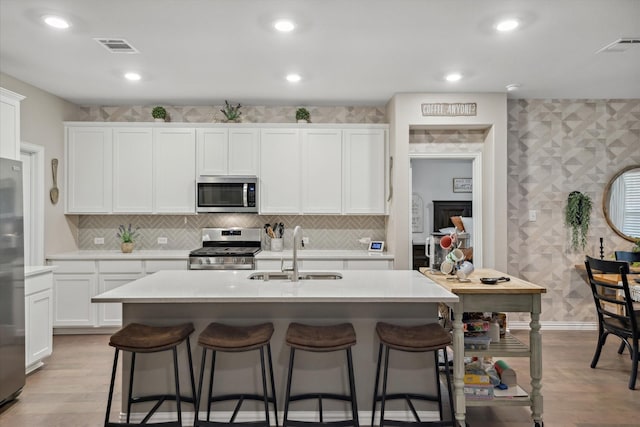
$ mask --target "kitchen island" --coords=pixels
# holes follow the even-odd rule
[[[383,271],[345,270],[337,272],[343,277],[337,280],[302,280],[295,282],[284,280],[249,280],[250,271],[163,271],[144,277],[92,298],[93,303],[123,302],[123,324],[138,322],[153,325],[169,325],[193,321],[196,331],[192,337],[195,371],[199,372],[200,350],[196,344],[197,336],[210,322],[216,321],[239,325],[246,325],[269,321],[274,323],[275,331],[271,342],[278,402],[282,410],[289,350],[284,341],[287,325],[293,321],[312,324],[333,324],[350,321],[356,330],[357,342],[353,352],[358,404],[364,421],[370,412],[378,344],[375,334],[375,323],[381,321],[410,325],[437,321],[437,303],[457,303],[458,297],[416,271],[387,270]],[[301,351],[296,358],[296,379],[300,388],[339,390],[347,386],[343,352],[320,355]],[[260,389],[257,356],[254,352],[239,354],[221,354],[216,362],[216,384],[224,384],[224,392],[233,392],[254,385],[256,390]],[[426,384],[433,384],[433,362],[423,354],[398,355],[391,363],[393,379],[389,387],[402,386],[405,391],[418,390]],[[170,357],[162,354],[150,354],[137,359],[134,390],[143,393],[165,389],[172,390]],[[306,407],[292,408],[298,419],[315,420],[315,403]],[[189,390],[186,363],[181,364],[181,390]],[[326,408],[339,418],[348,409],[340,403]],[[125,357],[123,376],[123,397],[127,390],[128,357]],[[181,348],[180,360],[186,361],[185,349]],[[260,409],[247,404],[247,408],[259,413]],[[403,407],[397,411],[404,413]]]

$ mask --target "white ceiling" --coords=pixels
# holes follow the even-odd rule
[[[505,92],[506,84],[521,83],[521,90],[509,93],[509,98],[640,98],[640,43],[622,53],[595,53],[620,37],[640,37],[640,0],[193,0],[0,0],[0,71],[77,104],[141,104],[210,105],[230,101],[256,105],[383,105],[397,92]],[[92,39],[96,37],[123,38],[139,50],[140,54],[111,54]],[[73,27],[61,32],[43,25],[40,18],[49,12],[68,17]],[[496,21],[505,17],[517,17],[523,24],[510,34],[499,34],[492,28]],[[288,16],[299,25],[293,33],[283,34],[272,31],[273,20]],[[135,84],[122,79],[123,72],[136,69],[144,78]],[[457,83],[444,82],[443,75],[453,71],[460,71],[465,77]],[[298,72],[304,80],[292,85],[283,78],[290,72]]]

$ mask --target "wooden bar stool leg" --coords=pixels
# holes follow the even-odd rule
[[[275,421],[276,426],[278,426],[278,413],[276,393],[273,370],[272,359],[270,344],[267,344],[267,351],[269,367],[271,387],[273,402]]]
[[[110,384],[106,413],[105,420],[105,427],[109,424],[109,419],[112,401],[114,388],[115,378],[117,370],[117,365],[119,353],[119,349],[116,348],[115,351],[114,359]]]
[[[127,423],[130,423],[130,419],[132,400],[132,394],[133,384],[136,353],[132,351],[131,362],[130,374],[129,381],[128,399],[127,410]]]
[[[294,364],[295,348],[292,347],[290,350],[290,354],[288,371],[286,391],[285,402],[284,414],[283,421],[283,427],[287,426],[288,413],[289,403],[291,392],[291,385],[293,368]]]

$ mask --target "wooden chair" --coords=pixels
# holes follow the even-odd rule
[[[629,263],[622,261],[611,261],[597,259],[586,256],[585,264],[597,311],[598,321],[598,341],[596,351],[591,363],[591,368],[595,368],[599,359],[601,351],[609,334],[615,335],[623,340],[617,352],[622,353],[625,347],[630,349],[632,361],[632,369],[629,384],[629,389],[635,389],[639,361],[640,317],[640,311],[634,311],[633,302],[631,298],[627,275],[629,274]],[[598,274],[620,274],[620,282],[605,281],[599,278]],[[622,315],[618,312],[621,310],[609,309],[609,305],[621,308]]]
[[[625,261],[629,263],[640,262],[640,252],[615,251],[615,259],[619,261]]]

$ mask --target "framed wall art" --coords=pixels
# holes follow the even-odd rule
[[[453,192],[456,193],[471,193],[472,191],[472,178],[453,178]]]

